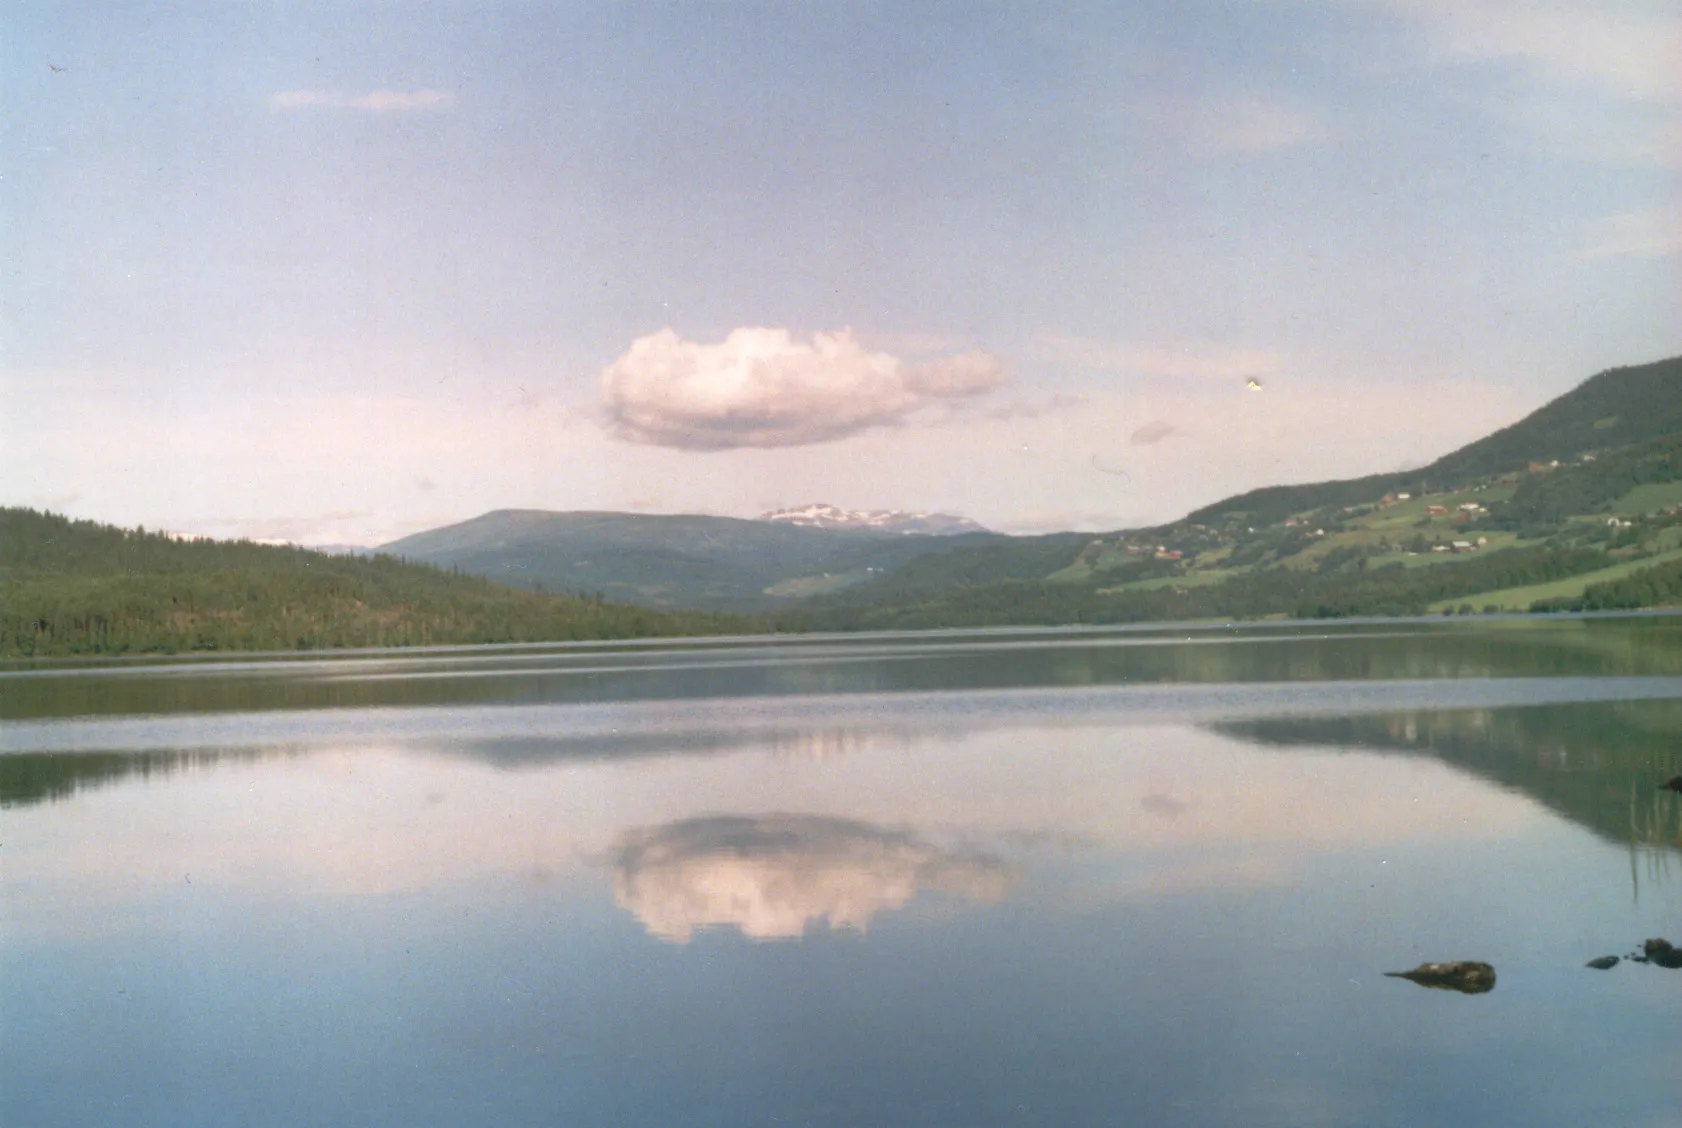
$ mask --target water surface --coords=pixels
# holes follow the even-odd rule
[[[1682,973],[1626,961],[1605,973],[1581,965],[1664,934],[1682,943],[1682,798],[1655,785],[1682,770],[1682,622],[1653,618],[957,634],[533,648],[42,666],[0,674],[0,848],[6,894],[0,908],[0,1124],[354,1125],[1680,1124],[1682,1065],[1674,1050]],[[1427,990],[1381,973],[1450,958],[1494,963],[1499,983],[1487,996]]]

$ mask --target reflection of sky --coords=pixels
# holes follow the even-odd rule
[[[709,814],[762,817],[792,812],[981,843],[1066,843],[1145,855],[1161,862],[1155,883],[1208,882],[1210,852],[1231,857],[1231,876],[1280,873],[1299,854],[1389,841],[1491,840],[1539,822],[1534,806],[1466,779],[1445,767],[1361,754],[1338,758],[1257,751],[1230,739],[1179,726],[1139,724],[1118,729],[1080,725],[898,729],[884,739],[845,739],[828,730],[733,752],[716,746],[706,755],[520,763],[515,767],[376,745],[190,769],[163,781],[91,791],[44,808],[8,812],[8,881],[14,889],[76,886],[93,901],[133,898],[154,883],[193,880],[287,898],[313,893],[356,894],[586,869],[634,836]],[[849,750],[846,756],[783,755],[779,748],[819,750],[826,745]]]
[[[1178,724],[947,724],[899,727],[890,739],[832,740],[834,755],[784,755],[760,745],[636,759],[496,762],[385,743],[202,766],[6,812],[1,994],[8,1018],[9,1065],[28,1082],[0,1099],[4,1123],[92,1123],[126,1093],[131,1123],[757,1123],[1023,1123],[1100,1124],[1257,1124],[1634,1123],[1676,1108],[1682,1086],[1667,1053],[1675,1017],[1655,968],[1583,972],[1581,962],[1675,927],[1677,887],[1647,884],[1633,905],[1625,856],[1528,800],[1424,759],[1270,749]],[[1489,959],[1502,979],[1488,998],[1442,997],[1378,975],[1429,959]],[[1586,1043],[1596,1045],[1595,1077],[1565,1082]],[[801,943],[758,945],[741,939],[797,936]]]
[[[629,739],[641,747],[718,746],[720,734],[743,732],[798,741],[803,730],[890,722],[959,725],[1075,720],[1206,720],[1304,714],[1330,716],[1415,709],[1464,709],[1539,704],[1675,699],[1679,682],[1668,676],[1478,677],[1426,679],[1060,686],[872,692],[799,693],[657,700],[657,709],[640,699],[534,704],[415,705],[405,708],[330,708],[121,716],[78,716],[12,721],[0,728],[0,752],[147,751],[396,743],[489,751],[495,744],[571,744],[578,753],[609,749]]]

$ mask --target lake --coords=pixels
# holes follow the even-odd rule
[[[1682,770],[1682,617],[1652,615],[796,637],[57,663],[0,670],[0,1123],[23,1126],[430,1125],[1682,1125],[1682,972],[1624,958],[1607,971],[1585,961],[1637,953],[1649,936],[1682,941],[1682,796],[1657,786]],[[1483,995],[1428,988],[1383,973],[1460,959],[1491,963],[1498,981]]]

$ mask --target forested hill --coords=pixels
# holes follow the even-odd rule
[[[0,508],[0,655],[13,657],[154,652],[303,649],[713,634],[744,629],[743,621],[713,614],[660,612],[584,598],[535,594],[389,557],[357,558],[247,542],[183,541],[141,529],[127,530],[26,509]]]
[[[778,618],[787,629],[926,627],[1293,616],[1404,615],[1430,611],[1620,609],[1682,605],[1682,358],[1602,373],[1511,426],[1445,456],[1421,470],[1349,480],[1264,488],[1226,499],[1164,526],[1094,535],[1024,538],[930,555],[858,587],[809,603]]]
[[[1229,515],[1242,515],[1255,521],[1273,521],[1320,507],[1359,504],[1393,491],[1419,493],[1447,489],[1476,479],[1526,470],[1530,465],[1577,461],[1585,453],[1632,446],[1682,434],[1682,356],[1639,366],[1611,369],[1593,377],[1518,422],[1460,448],[1419,469],[1347,480],[1261,488],[1217,502],[1189,514],[1184,521],[1208,524]]]

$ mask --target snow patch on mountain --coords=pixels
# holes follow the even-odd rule
[[[950,514],[883,510],[848,510],[832,505],[819,503],[801,507],[780,509],[763,514],[757,519],[768,522],[823,529],[882,533],[904,535],[951,535],[987,531],[983,526],[967,518]]]

